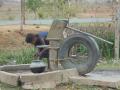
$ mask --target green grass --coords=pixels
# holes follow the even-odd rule
[[[94,87],[92,86],[83,85],[73,84],[71,82],[64,84],[64,83],[57,86],[57,89],[54,90],[100,90],[100,88],[95,86]]]
[[[104,60],[104,62],[100,63],[97,64],[95,70],[120,70],[120,61],[114,60],[116,59],[113,59],[109,60]],[[109,62],[108,63],[108,61],[109,61]]]
[[[81,85],[74,85],[74,86],[71,84],[64,84],[62,85],[57,86],[57,88],[55,89],[53,90],[99,90],[101,89],[98,87],[89,86]],[[14,87],[9,85],[1,84],[0,85],[0,90],[25,90],[19,87]],[[45,90],[52,90],[54,89],[42,89]]]
[[[0,82],[0,90],[23,90],[23,89],[19,87],[9,86],[11,85],[1,84]]]
[[[36,51],[34,48],[26,48],[22,49],[13,51],[12,50],[6,51],[0,51],[0,65],[6,64],[11,62],[16,61],[17,64],[26,64],[31,63],[32,60],[34,60],[34,55]]]
[[[0,65],[3,65],[15,60],[17,64],[26,64],[31,63],[31,61],[35,59],[34,55],[36,51],[35,48],[23,48],[25,49],[15,50],[10,50],[6,51],[0,50]],[[118,61],[113,59],[109,59],[107,58],[103,60],[102,59],[102,63],[98,63],[97,67],[95,68],[98,69],[102,69],[102,68],[104,69],[107,68],[105,69],[110,68],[117,68],[115,69],[120,68],[120,63],[119,59]]]

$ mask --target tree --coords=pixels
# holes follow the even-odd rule
[[[64,0],[57,0],[53,3],[55,4],[56,12],[57,16],[61,16],[62,12],[63,13],[65,2]]]
[[[37,15],[37,10],[41,7],[43,3],[42,0],[27,0],[26,5],[26,6],[30,11],[34,12],[35,16]]]

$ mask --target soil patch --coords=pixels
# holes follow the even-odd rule
[[[38,25],[26,25],[24,26],[24,30],[22,31],[20,31],[20,26],[18,25],[11,25],[9,26],[0,26],[0,49],[9,48],[20,48],[26,46],[25,39],[26,34],[29,33],[37,33],[41,31],[49,31],[50,26]]]

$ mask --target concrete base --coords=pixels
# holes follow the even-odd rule
[[[73,76],[74,76],[78,77],[79,75],[76,69],[72,69],[62,70],[52,71],[41,73],[35,74],[31,72],[30,73],[29,66],[30,65],[11,65],[13,66],[8,66],[8,69],[7,66],[2,66],[1,69],[3,71],[0,71],[0,81],[7,84],[15,86],[19,86],[18,85],[24,88],[25,89],[30,89],[35,90],[33,89],[49,88],[55,88],[56,86],[57,85],[63,83],[69,82],[69,78]],[[25,67],[25,71],[24,69]]]
[[[47,88],[55,88],[57,84],[72,82],[73,82],[75,86],[75,84],[85,85],[100,86],[106,89],[107,88],[113,88],[120,89],[120,71],[97,71],[90,73],[83,77],[84,76],[79,76],[79,75],[76,69],[70,69],[62,70],[50,71],[42,73],[35,74],[30,71],[28,63],[27,65],[14,65],[4,66],[0,67],[0,82],[11,85],[15,86],[19,86],[25,89],[32,90],[36,89]]]
[[[70,69],[68,70],[61,70],[50,72],[43,73],[39,74],[23,75],[21,75],[20,79],[23,84],[23,88],[26,89],[33,89],[48,88],[55,88],[56,86],[57,85],[62,83],[66,83],[69,82],[69,78],[73,76],[79,76],[77,71],[75,70],[77,69]]]
[[[20,65],[9,65],[1,66],[0,69],[0,82],[14,86],[18,86],[19,85],[19,81],[20,75],[16,72],[18,71],[25,70],[29,70],[29,65],[27,64],[24,64]]]
[[[119,90],[120,88],[120,70],[118,74],[118,71],[98,71],[90,73],[83,77],[84,76],[78,77],[74,76],[76,77],[72,76],[74,77],[70,77],[70,81],[74,83],[75,84],[82,85],[86,85],[99,86],[105,88],[114,88]]]

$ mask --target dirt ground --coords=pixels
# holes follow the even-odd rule
[[[7,49],[12,48],[21,48],[25,46],[27,46],[25,42],[25,37],[27,33],[37,33],[41,31],[49,31],[50,27],[51,26],[39,25],[24,25],[24,30],[22,31],[20,31],[20,26],[18,25],[12,25],[8,26],[0,26],[0,49],[9,48]]]

